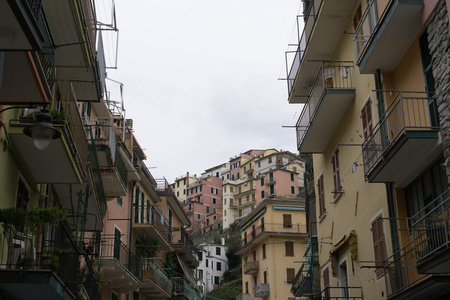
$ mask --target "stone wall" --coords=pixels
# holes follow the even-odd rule
[[[429,18],[427,30],[430,52],[432,56],[433,74],[435,81],[436,93],[438,109],[440,120],[440,124],[444,150],[444,156],[446,164],[446,171],[449,184],[450,184],[450,49],[445,50],[449,39],[449,22],[445,0],[441,0],[433,13]]]

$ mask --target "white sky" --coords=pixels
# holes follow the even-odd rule
[[[277,148],[297,153],[295,131],[291,128],[282,128],[283,125],[293,125],[298,117],[299,105],[288,105],[286,81],[277,78],[285,78],[285,53],[289,43],[296,43],[296,16],[302,3],[297,0],[116,0],[117,23],[120,33],[119,37],[118,70],[108,70],[109,77],[124,84],[124,100],[127,118],[133,119],[135,134],[147,157],[146,163],[155,178],[165,177],[170,182],[187,171],[199,175],[206,169],[228,161],[230,157],[251,149]]]

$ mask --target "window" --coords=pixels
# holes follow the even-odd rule
[[[287,228],[291,228],[292,226],[292,218],[291,214],[283,214],[283,227]]]
[[[378,215],[375,219],[371,224],[372,228],[373,244],[375,260],[375,265],[378,267],[375,272],[378,278],[384,274],[384,262],[387,258],[386,247],[384,232],[384,228],[383,224],[382,215]]]
[[[183,180],[183,185],[186,185],[186,179]]]
[[[123,198],[121,197],[120,197],[116,198],[116,200],[117,204],[121,207],[123,207]]]
[[[192,204],[189,204],[189,210],[191,210]]]
[[[295,187],[293,186],[291,186],[291,194],[295,194]]]
[[[297,172],[297,168],[295,167],[293,167],[293,172]]]
[[[232,180],[234,180],[234,174],[232,174]]]
[[[221,248],[220,247],[216,247],[216,255],[221,255]]]
[[[293,181],[294,181],[294,173],[291,173],[290,176],[290,180]]]
[[[187,194],[186,193],[186,190],[184,188],[183,190],[183,195]]]
[[[244,232],[244,244],[247,244],[247,232]]]
[[[197,198],[197,202],[199,202],[200,204],[201,200],[200,196],[199,195]]]
[[[177,182],[177,187],[179,187],[179,182]]]
[[[240,177],[240,173],[238,171],[237,175],[237,179],[241,178]]]
[[[228,215],[227,214],[227,210],[224,210],[224,216]]]
[[[330,291],[329,293],[330,282],[329,269],[328,267],[324,269],[323,273],[322,277],[323,276],[324,287],[325,293],[324,292],[325,299],[329,299],[329,297]]]
[[[201,219],[201,218],[200,214],[197,214],[197,218],[200,219]]]
[[[261,192],[261,198],[264,199],[265,198],[265,194],[264,190],[262,191]]]
[[[267,258],[266,257],[266,244],[263,244],[262,247],[262,251],[263,259]]]
[[[118,294],[117,294],[114,292],[112,292],[111,296],[111,300],[119,300]]]
[[[261,162],[258,162],[258,168],[262,167],[261,166]]]
[[[213,198],[213,204],[216,204],[216,198]]]
[[[270,182],[274,181],[273,172],[270,172],[269,175],[269,182]]]
[[[322,174],[318,179],[318,186],[319,210],[319,218],[323,217],[325,215],[326,209],[325,204],[324,185],[324,177]]]
[[[201,269],[199,269],[199,279],[203,279],[203,270]]]
[[[267,284],[268,282],[268,275],[267,271],[264,271],[263,276],[264,284]]]
[[[219,285],[220,284],[220,280],[218,276],[214,276],[214,285]]]
[[[264,186],[264,177],[262,177],[260,181],[260,185],[263,186]]]
[[[203,252],[199,251],[198,254],[199,261],[202,261],[203,259]]]
[[[272,157],[269,157],[268,160],[269,163],[273,162],[272,161]]]
[[[253,260],[254,261],[258,260],[256,258],[256,251],[254,251],[252,252]]]
[[[179,197],[179,191],[177,191],[177,197]]]
[[[240,185],[238,188],[238,192],[239,194],[242,193],[242,188]]]
[[[224,201],[224,205],[228,204],[227,203],[227,199],[225,197]]]
[[[294,245],[293,241],[285,241],[285,256],[294,256]]]
[[[230,187],[230,192],[234,192],[234,188],[232,187]]]
[[[211,187],[211,193],[214,194],[214,189],[215,188]]]
[[[216,208],[213,208],[213,213],[216,213]]]
[[[355,33],[362,16],[362,10],[361,5],[360,3],[357,9],[353,18],[353,26]],[[363,40],[360,37],[356,44],[357,58],[362,51],[365,44]],[[358,34],[360,36],[364,36],[364,26],[361,26],[359,31]]]
[[[337,150],[333,153],[332,158],[333,173],[334,187],[334,198],[336,198],[341,195],[342,191],[341,179],[339,161],[339,150]]]
[[[210,207],[208,206],[206,206],[206,213],[209,213],[210,211]]]
[[[369,137],[371,132],[373,128],[372,109],[372,101],[369,99],[364,105],[361,111],[361,116],[363,131],[363,135],[365,140]]]
[[[295,278],[295,269],[293,268],[288,268],[286,269],[287,275],[287,283],[293,283],[293,282]]]
[[[222,270],[221,266],[221,262],[217,262],[216,268],[219,272],[220,271]]]
[[[206,225],[209,225],[210,221],[209,223],[209,218],[207,218],[206,223]]]
[[[206,259],[206,267],[209,267],[209,261],[210,260]]]
[[[248,282],[246,280],[245,285],[245,293],[248,294],[249,292],[248,286]]]

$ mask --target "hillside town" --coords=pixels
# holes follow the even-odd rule
[[[106,35],[118,34],[118,24],[101,22],[94,0],[0,0],[0,300],[26,299],[103,300],[183,300],[218,299],[254,300],[385,299],[389,300],[450,299],[450,57],[450,0],[300,0],[296,31],[297,41],[285,52],[287,99],[290,105],[302,105],[295,123],[295,153],[277,146],[240,148],[211,165],[198,166],[204,171],[200,175],[179,165],[179,177],[155,177],[148,161],[151,155],[141,144],[133,117],[127,114],[123,95],[110,92],[122,84],[108,77],[109,68],[105,53]],[[110,14],[115,16],[114,0]]]

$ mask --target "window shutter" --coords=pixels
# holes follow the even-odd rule
[[[318,180],[318,184],[319,208],[320,217],[324,215],[326,211],[325,207],[324,188],[324,179],[323,175],[321,175]]]
[[[375,256],[375,264],[378,268],[377,267],[376,272],[377,278],[384,274],[384,262],[387,257],[385,239],[383,225],[381,215],[380,215],[371,224],[372,228],[373,244]]]

